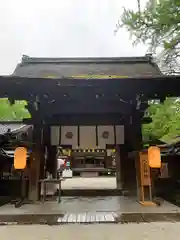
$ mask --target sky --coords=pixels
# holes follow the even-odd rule
[[[123,7],[137,9],[137,0],[4,0],[0,0],[0,75],[11,74],[20,60],[23,54],[33,57],[105,57],[142,56],[147,52],[147,47],[142,45],[133,47],[129,34],[125,29],[120,29],[115,37],[114,31],[119,18],[123,11]]]

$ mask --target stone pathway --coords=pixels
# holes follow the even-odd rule
[[[19,208],[15,208],[13,204],[7,204],[0,207],[0,217],[3,215],[26,215],[24,214],[36,215],[43,214],[41,215],[53,214],[76,213],[76,214],[84,212],[115,212],[119,214],[148,213],[153,213],[157,214],[159,213],[164,214],[169,213],[173,214],[180,213],[180,208],[168,202],[164,201],[161,206],[150,206],[145,207],[139,204],[136,200],[137,199],[132,197],[116,196],[97,196],[95,197],[62,197],[61,201],[62,202],[58,204],[57,200],[51,201],[46,201],[45,203],[39,202],[35,204],[27,204],[23,205]]]
[[[79,240],[96,240],[94,239],[103,240],[153,240],[157,239],[170,240],[179,240],[180,232],[180,223],[143,223],[139,224],[112,224],[80,225],[76,224],[56,226],[44,226],[40,225],[26,226],[1,226],[0,228],[1,240],[7,240],[11,239],[16,240],[58,240],[56,239],[70,240],[75,238]]]
[[[180,222],[180,214],[178,213],[170,214],[172,213],[140,213],[120,214],[113,212],[87,212],[77,213],[69,212],[62,214],[34,214],[12,215],[0,215],[0,226],[9,225],[39,225],[37,224],[46,225],[51,225],[49,226],[58,225],[62,225],[66,224],[70,225],[74,224],[77,225],[82,224],[80,225],[95,224],[103,224],[112,223],[116,224],[141,223],[153,223],[157,222],[161,223],[164,222],[175,223]]]

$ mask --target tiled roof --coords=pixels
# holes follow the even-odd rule
[[[9,123],[11,124],[5,123],[1,124],[0,122],[0,135],[4,135],[5,134],[9,131],[13,133],[20,132],[18,131],[26,130],[27,128],[27,126],[22,123],[23,124],[19,123]]]
[[[146,55],[147,56],[141,57],[106,58],[32,58],[27,56],[23,56],[21,64],[18,64],[13,74],[13,75],[23,77],[42,77],[40,78],[49,77],[60,78],[65,77],[69,77],[93,75],[100,75],[111,76],[113,75],[125,77],[142,77],[153,76],[153,77],[162,75],[159,69],[150,56]]]
[[[1,148],[0,151],[0,155],[6,156],[7,157],[14,158],[14,154],[15,150],[13,148],[11,149],[7,149],[9,150]],[[30,153],[28,150],[27,157],[29,157]]]

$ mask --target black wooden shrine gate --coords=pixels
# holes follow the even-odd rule
[[[39,185],[38,180],[43,174],[44,159],[45,146],[49,146],[49,126],[65,124],[67,125],[84,123],[88,124],[92,123],[105,124],[109,123],[114,124],[124,124],[125,128],[125,143],[121,150],[122,159],[127,160],[127,152],[140,150],[142,142],[141,133],[141,125],[143,121],[147,121],[147,118],[143,118],[144,112],[147,108],[149,99],[158,99],[163,100],[167,95],[175,96],[179,96],[180,82],[180,77],[169,77],[165,77],[137,79],[133,78],[125,79],[91,79],[87,80],[83,79],[59,79],[7,77],[0,77],[0,98],[8,97],[11,103],[15,100],[26,100],[28,104],[27,107],[31,115],[31,119],[23,121],[27,124],[33,124],[34,128],[33,141],[33,158],[31,168],[31,173],[29,194],[29,198],[33,200],[37,200],[39,195]],[[124,183],[126,186],[126,176],[124,176]]]

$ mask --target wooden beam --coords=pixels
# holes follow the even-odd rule
[[[62,114],[60,115],[73,114],[116,114],[114,113],[119,114],[126,115],[131,113],[131,107],[132,106],[123,104],[120,102],[116,101],[112,102],[108,101],[106,102],[96,101],[88,102],[82,99],[82,101],[78,102],[74,102],[72,101],[64,103],[59,104],[55,104],[57,103],[46,105],[48,104],[42,104],[41,107],[41,111],[42,111],[44,115],[55,115]]]
[[[0,76],[0,97],[8,97],[16,99],[29,100],[31,99],[33,94],[39,95],[40,96],[49,94],[58,97],[60,89],[64,89],[65,91],[71,88],[74,92],[76,88],[82,91],[83,88],[95,89],[99,89],[103,92],[116,92],[128,97],[129,98],[138,94],[143,94],[148,98],[152,98],[155,96],[163,97],[166,96],[180,96],[180,76],[169,76],[155,77],[137,78],[115,79],[97,79],[93,80],[91,79],[87,80],[81,79],[61,79],[31,78],[26,78],[10,76],[4,77]],[[50,93],[49,89],[51,89],[51,94]]]
[[[46,122],[51,125],[64,125],[68,126],[77,125],[99,125],[104,125],[115,124],[113,125],[123,124],[124,122],[123,118],[121,115],[117,114],[70,114],[66,115],[55,115],[51,117],[46,119]]]
[[[68,126],[79,125],[85,126],[90,125],[124,125],[128,116],[126,117],[119,114],[78,114],[58,115],[45,116],[42,112],[41,117],[41,119],[49,125],[64,125]],[[22,122],[27,125],[33,125],[35,122],[34,118],[29,118],[27,119],[22,119],[24,120],[19,123],[23,123]],[[144,124],[148,124],[152,122],[152,118],[150,117],[142,117],[141,121],[143,125]],[[1,122],[4,123],[8,123],[6,122]]]

